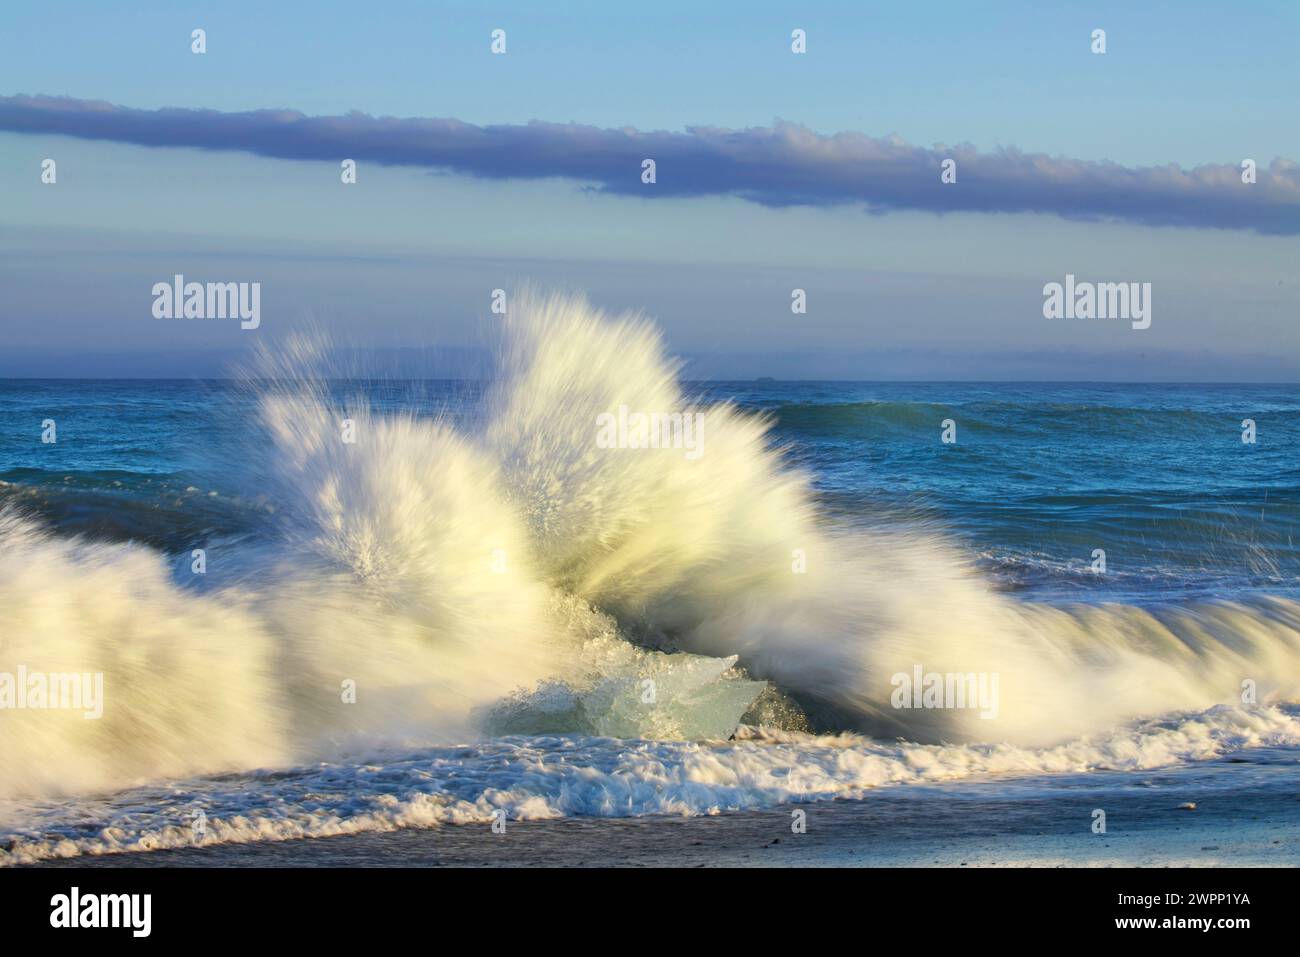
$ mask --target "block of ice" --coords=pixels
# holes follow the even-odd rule
[[[586,679],[544,683],[532,691],[516,694],[492,710],[487,721],[489,731],[494,735],[515,734],[577,733],[628,739],[695,740],[727,738],[767,684],[746,679],[735,669],[736,657],[718,658],[681,653],[672,654],[643,650],[616,639],[589,642],[583,655],[591,669]]]

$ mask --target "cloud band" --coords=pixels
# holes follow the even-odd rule
[[[738,130],[695,126],[681,132],[641,131],[535,121],[527,124],[477,126],[453,119],[377,117],[357,112],[339,116],[310,116],[287,110],[232,112],[176,108],[142,110],[61,96],[0,96],[0,130],[18,133],[56,134],[148,146],[242,151],[272,158],[363,162],[429,168],[489,179],[565,178],[609,194],[646,197],[732,196],[770,207],[859,205],[875,213],[898,211],[1052,214],[1071,219],[1118,220],[1147,225],[1242,230],[1278,235],[1300,235],[1300,163],[1280,158],[1259,167],[1255,184],[1244,184],[1241,165],[1129,167],[1000,149],[982,153],[969,146],[922,148],[893,137],[875,138],[859,133],[818,134],[791,122]],[[945,158],[956,161],[957,183],[942,184],[939,171]],[[643,159],[656,160],[656,183],[641,182]]]

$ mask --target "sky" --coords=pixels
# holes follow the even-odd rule
[[[525,283],[585,292],[603,308],[646,312],[692,376],[860,379],[1298,381],[1300,370],[1300,4],[1259,2],[1242,9],[1199,3],[653,3],[187,3],[54,3],[0,6],[0,376],[205,376],[238,366],[250,349],[308,329],[388,359],[410,349],[440,375],[492,340],[491,290]],[[261,325],[154,318],[152,287],[180,273],[190,281],[261,282]],[[1078,281],[1151,283],[1151,323],[1043,317],[1044,284]],[[357,160],[357,183],[341,183],[341,159]],[[792,289],[806,290],[807,313],[792,313]],[[656,159],[656,182],[642,183],[642,158]],[[1255,160],[1257,181],[1242,184],[1240,163]],[[193,29],[206,31],[206,53],[191,52]],[[806,31],[806,53],[791,52],[793,29]],[[41,182],[43,160],[56,160],[56,183]],[[1092,53],[1094,29],[1106,30],[1106,53]],[[956,183],[941,182],[943,160],[955,160]],[[505,30],[505,54],[490,50],[495,29]]]

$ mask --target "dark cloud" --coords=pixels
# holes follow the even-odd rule
[[[0,131],[57,134],[150,146],[244,151],[273,158],[339,161],[344,158],[387,165],[424,167],[491,179],[566,178],[606,193],[647,197],[734,196],[772,207],[858,204],[873,212],[905,210],[999,213],[1036,212],[1077,219],[1117,219],[1146,225],[1238,229],[1281,235],[1300,235],[1300,164],[1281,158],[1260,165],[1256,184],[1242,184],[1240,165],[1130,167],[1000,149],[982,154],[969,145],[927,149],[907,144],[895,137],[875,138],[858,133],[818,134],[794,123],[738,130],[694,126],[683,132],[642,131],[534,121],[524,125],[477,126],[452,119],[376,117],[356,112],[341,116],[308,116],[284,109],[236,113],[174,108],[149,111],[63,97],[0,96]],[[945,157],[956,160],[958,183],[940,183],[940,164]],[[657,184],[641,183],[641,162],[647,157],[657,161]]]

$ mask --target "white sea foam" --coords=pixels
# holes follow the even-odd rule
[[[851,734],[823,736],[745,728],[734,742],[625,741],[575,736],[509,737],[471,747],[431,749],[363,764],[330,763],[302,769],[179,782],[72,805],[0,803],[0,828],[9,834],[0,865],[76,856],[342,835],[444,825],[488,825],[499,810],[514,822],[574,816],[633,817],[661,814],[691,816],[770,807],[783,803],[864,797],[880,786],[949,783],[994,775],[1011,784],[1035,775],[1082,774],[1094,770],[1139,771],[1216,758],[1250,748],[1300,746],[1300,720],[1294,710],[1221,708],[1172,717],[1045,749],[1028,749],[1007,745],[887,745]],[[196,808],[204,810],[205,822],[201,835],[191,826]]]

